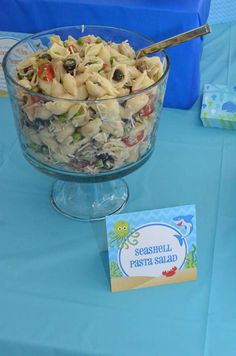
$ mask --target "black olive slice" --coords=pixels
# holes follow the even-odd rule
[[[63,66],[67,73],[72,73],[76,67],[76,60],[73,58],[69,58],[65,60],[63,64]]]
[[[112,79],[118,82],[124,79],[124,75],[122,71],[118,69],[116,69],[113,75],[113,78]]]
[[[107,153],[103,153],[96,156],[97,159],[102,160],[103,163],[106,163],[107,161],[114,162],[114,158],[110,155]]]

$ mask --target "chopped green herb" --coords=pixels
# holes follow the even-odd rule
[[[105,165],[103,165],[103,161],[102,160],[98,160],[99,161],[96,161],[95,165],[97,168],[101,168]]]
[[[81,47],[84,43],[84,39],[83,38],[79,38],[77,41],[77,45],[78,43]]]
[[[127,135],[129,135],[130,131],[130,129],[126,127],[124,127],[124,133],[125,137]]]
[[[115,62],[113,61],[117,61],[117,58],[114,56],[113,55],[110,59],[110,63],[111,65]]]
[[[97,37],[96,41],[94,42],[98,44],[103,42],[101,38],[99,37]]]
[[[67,120],[67,115],[65,114],[60,114],[62,115],[58,115],[58,121],[61,123],[65,123]]]
[[[79,132],[75,132],[72,136],[73,137],[73,141],[79,141],[81,138],[81,134]]]
[[[85,113],[84,107],[82,106],[81,106],[77,113],[77,115],[81,115]]]
[[[32,143],[27,146],[33,151],[38,152],[39,152],[41,147],[41,146],[35,143]]]
[[[39,91],[37,87],[35,87],[31,89],[31,91],[36,92],[38,92]]]

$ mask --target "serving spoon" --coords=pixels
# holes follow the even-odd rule
[[[179,44],[207,34],[211,32],[211,27],[207,24],[204,25],[200,27],[198,27],[186,32],[177,35],[151,45],[136,51],[136,58],[137,58],[150,54],[154,53],[159,51]]]

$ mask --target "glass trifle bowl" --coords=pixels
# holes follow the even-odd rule
[[[149,57],[137,57],[138,50],[151,44],[150,40],[139,34],[118,28],[82,25],[53,29],[30,36],[14,45],[4,57],[3,68],[11,101],[20,144],[24,155],[28,162],[43,173],[56,178],[51,191],[51,201],[54,207],[65,216],[84,221],[101,219],[108,215],[119,212],[125,205],[129,196],[128,186],[122,177],[134,171],[144,164],[153,152],[158,124],[163,103],[170,63],[168,57],[164,51]]]

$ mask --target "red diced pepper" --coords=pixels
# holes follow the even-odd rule
[[[143,139],[144,135],[144,129],[142,129],[136,136],[134,140],[132,140],[128,137],[125,137],[123,140],[124,143],[129,147],[131,147],[137,144]]]
[[[149,101],[139,112],[139,114],[141,117],[150,115],[154,110],[155,108],[155,98],[151,97]]]
[[[38,96],[35,95],[34,97],[32,94],[31,99],[31,100],[33,104],[38,103],[46,103],[48,100],[45,98]]]

